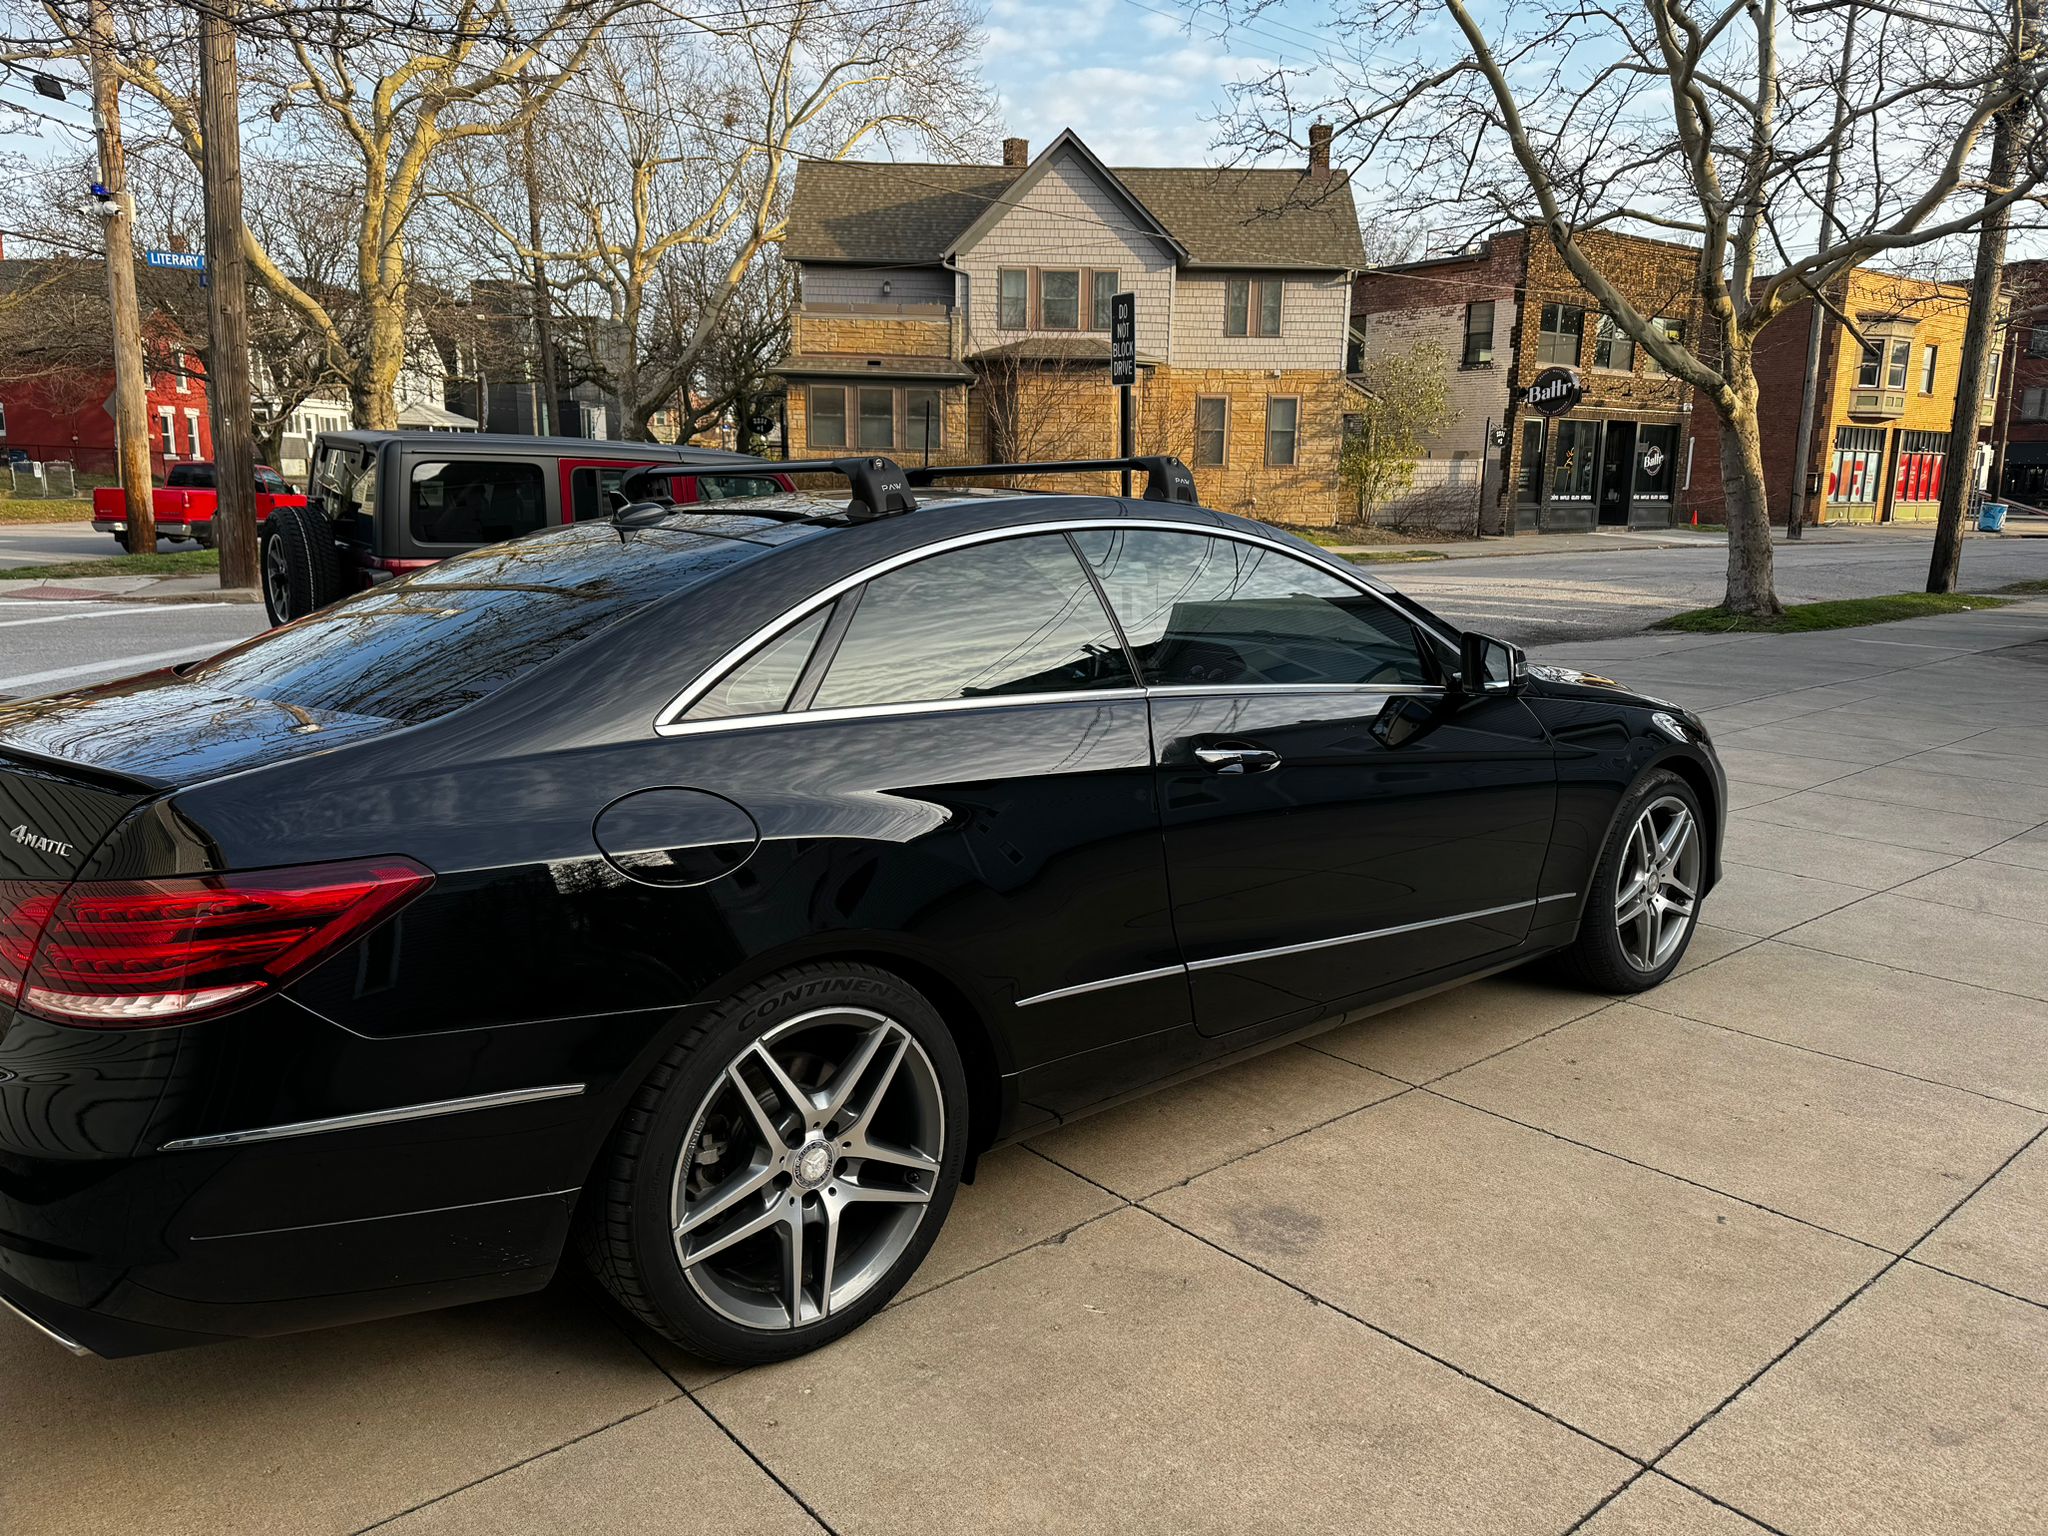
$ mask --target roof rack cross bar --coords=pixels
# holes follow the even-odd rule
[[[1139,470],[1148,476],[1143,499],[1194,504],[1198,501],[1191,472],[1179,458],[1162,455],[1144,455],[1125,458],[918,467],[906,472],[909,486],[926,487],[941,479],[988,475],[1046,475]]]
[[[916,502],[902,467],[888,457],[872,455],[799,461],[759,461],[744,459],[702,471],[756,477],[771,474],[833,474],[845,477],[852,493],[844,513],[849,520],[859,522],[915,510]],[[659,464],[636,469],[621,481],[621,491],[628,494],[641,488],[641,482],[691,472],[687,467]]]

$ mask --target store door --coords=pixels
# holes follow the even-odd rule
[[[1608,421],[1604,429],[1598,509],[1598,521],[1601,526],[1627,526],[1632,492],[1637,424],[1624,421]]]

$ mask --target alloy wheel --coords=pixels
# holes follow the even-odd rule
[[[282,621],[290,618],[289,605],[290,574],[288,560],[280,539],[274,536],[265,540],[263,546],[263,578],[272,611]]]
[[[1694,918],[1700,884],[1701,842],[1693,810],[1677,796],[1665,795],[1643,808],[1625,843],[1616,887],[1615,922],[1622,952],[1631,966],[1643,973],[1655,972],[1670,959],[1684,939]]]
[[[697,1110],[674,1174],[670,1218],[675,1255],[696,1295],[723,1317],[747,1327],[784,1330],[819,1321],[871,1289],[909,1248],[937,1187],[946,1131],[938,1077],[923,1048],[902,1023],[865,1009],[831,1008],[800,1015],[774,1026],[731,1060]]]

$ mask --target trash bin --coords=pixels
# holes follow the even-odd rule
[[[1977,522],[1978,531],[1995,533],[2001,532],[2007,511],[2006,503],[1986,502],[1981,505]]]

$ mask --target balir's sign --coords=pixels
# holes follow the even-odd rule
[[[1524,404],[1546,415],[1559,416],[1569,411],[1581,401],[1583,390],[1573,370],[1561,367],[1544,369],[1522,394]]]

